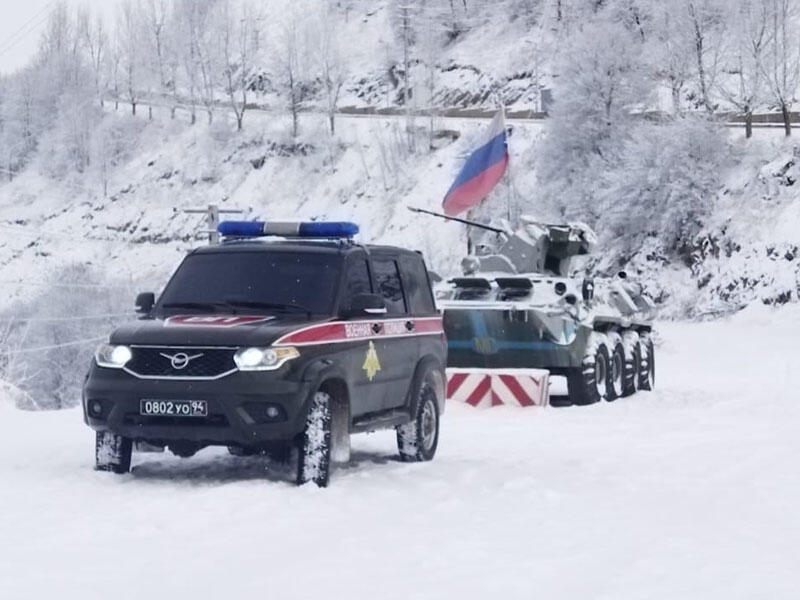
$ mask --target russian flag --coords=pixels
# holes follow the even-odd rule
[[[476,205],[488,195],[500,180],[506,171],[509,159],[504,112],[502,108],[494,118],[481,146],[470,155],[455,181],[446,195],[443,204],[445,214],[453,216],[462,212]]]

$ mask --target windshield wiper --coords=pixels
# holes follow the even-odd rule
[[[310,320],[312,317],[312,311],[306,307],[293,303],[287,303],[267,302],[243,299],[230,298],[226,299],[226,303],[231,306],[243,308],[247,308],[273,310],[291,310],[305,313]]]
[[[165,309],[190,309],[203,310],[210,309],[217,313],[219,309],[226,308],[232,308],[228,303],[219,303],[187,302],[172,302],[163,304],[160,308]]]

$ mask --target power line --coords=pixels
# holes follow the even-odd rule
[[[53,288],[80,289],[107,289],[128,290],[129,286],[116,285],[86,284],[77,284],[53,283],[36,281],[6,280],[0,280],[0,284],[7,285],[22,285]]]
[[[4,318],[0,318],[0,323],[20,323],[43,322],[63,322],[78,321],[93,320],[109,318],[116,318],[131,317],[135,316],[129,313],[125,313],[123,314],[106,314],[72,317],[46,317],[42,318],[38,317],[22,318],[10,317]]]
[[[135,245],[132,241],[123,239],[88,237],[81,237],[75,236],[61,232],[57,232],[52,230],[38,228],[29,231],[19,228],[26,227],[22,225],[4,224],[0,223],[0,228],[4,229],[17,234],[38,238],[42,235],[60,238],[80,243],[91,243],[102,242],[129,245]]]
[[[75,346],[86,345],[96,343],[107,339],[107,336],[94,338],[79,340],[58,344],[29,348],[25,348],[13,350],[0,351],[0,354],[11,355],[39,352]]]
[[[49,18],[50,14],[57,4],[57,0],[52,0],[41,9],[10,36],[0,44],[0,56],[2,56],[15,46]]]

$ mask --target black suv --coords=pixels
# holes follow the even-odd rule
[[[349,434],[395,427],[401,460],[430,461],[437,449],[440,417],[444,408],[446,344],[440,315],[435,307],[428,273],[421,254],[394,247],[358,245],[349,240],[304,240],[263,241],[239,239],[194,250],[184,259],[157,301],[152,293],[139,295],[136,308],[144,317],[113,332],[108,343],[99,347],[83,388],[84,421],[96,432],[96,468],[117,473],[129,472],[133,447],[164,449],[186,457],[209,445],[227,446],[233,454],[271,452],[297,456],[297,482],[327,486],[331,462],[349,461]]]

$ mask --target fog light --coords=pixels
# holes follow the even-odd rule
[[[280,414],[280,412],[278,408],[274,406],[269,406],[266,410],[266,414],[270,419],[274,419],[278,417]]]
[[[96,417],[100,417],[103,412],[103,407],[100,401],[95,400],[90,402],[89,409],[91,414]]]

